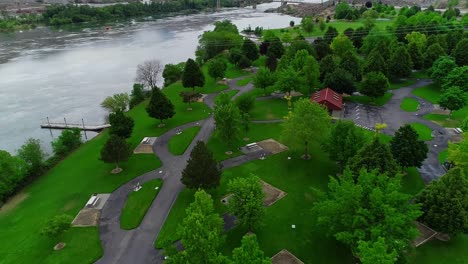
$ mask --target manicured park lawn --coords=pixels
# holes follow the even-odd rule
[[[411,123],[410,125],[417,131],[420,140],[428,141],[432,140],[432,131],[430,128],[423,124],[419,123]]]
[[[195,126],[186,129],[182,131],[182,133],[178,135],[174,135],[170,140],[168,144],[169,151],[173,154],[176,155],[182,155],[190,144],[195,136],[196,136],[200,128],[199,126]]]
[[[377,98],[374,99],[370,97],[366,96],[354,96],[344,97],[344,100],[363,104],[368,105],[373,105],[382,106],[386,104],[391,98],[393,95],[392,93],[387,92],[384,96]]]
[[[245,86],[253,80],[253,77],[247,77],[243,79],[242,79],[238,81],[237,80],[237,85],[240,86]]]
[[[410,112],[414,112],[418,110],[419,105],[419,101],[415,99],[409,97],[405,97],[402,101],[399,107],[405,111]]]
[[[467,244],[468,246],[468,235],[460,235],[451,239],[450,241],[446,242],[435,240],[430,241],[411,252],[408,258],[408,263],[435,264],[445,263],[456,264],[463,264],[467,263],[468,255]]]
[[[142,185],[140,190],[136,192],[132,191],[129,195],[126,202],[121,214],[120,223],[122,229],[133,229],[139,226],[145,215],[150,206],[157,195],[163,183],[162,179],[155,179],[147,182]]]
[[[439,86],[433,83],[429,85],[417,88],[412,91],[413,94],[422,98],[434,104],[437,104],[441,93],[440,88]]]
[[[412,85],[416,83],[416,80],[414,79],[408,79],[400,80],[402,79],[398,79],[394,80],[390,80],[390,88],[391,90],[398,89],[404,87],[406,87]]]
[[[444,127],[456,127],[460,124],[461,120],[462,119],[450,119],[449,120],[448,115],[440,114],[428,114],[423,116],[424,119],[430,120]]]
[[[402,191],[408,194],[415,195],[421,191],[423,189],[424,189],[425,185],[416,167],[411,167],[406,169],[406,174],[402,175],[402,181],[401,179],[402,187]]]
[[[279,99],[273,99],[259,100],[255,101],[255,105],[254,108],[251,112],[251,116],[252,120],[274,120],[283,119],[288,113],[288,104],[286,100],[277,98]]]

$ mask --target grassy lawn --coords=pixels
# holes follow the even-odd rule
[[[406,169],[406,174],[402,176],[402,191],[408,194],[414,195],[420,192],[425,186],[425,185],[416,167],[411,167]]]
[[[468,246],[468,235],[460,235],[451,239],[450,241],[446,242],[435,240],[430,241],[423,245],[412,251],[408,258],[408,263],[414,263],[437,264],[442,263],[459,264],[463,264],[467,263],[468,255],[467,244]]]
[[[251,116],[252,120],[272,120],[283,119],[288,113],[288,102],[284,99],[268,99],[266,100],[259,100],[255,101],[255,105],[253,111],[252,109]]]
[[[428,141],[432,140],[432,131],[430,128],[423,124],[419,123],[411,123],[410,125],[417,131],[420,140]]]
[[[240,91],[236,90],[231,90],[229,91],[224,91],[218,94],[215,98],[215,102],[217,101],[219,96],[224,93],[227,93],[229,97],[230,98],[231,98]]]
[[[448,154],[448,150],[446,149],[442,151],[441,151],[438,156],[438,159],[441,164],[442,164],[447,160]]]
[[[240,86],[245,86],[253,80],[253,77],[251,76],[249,77],[247,77],[238,81],[237,80],[237,85]]]
[[[352,96],[344,97],[345,102],[346,101],[350,101],[367,105],[371,105],[382,106],[386,104],[391,98],[393,95],[392,93],[387,92],[384,96],[374,99],[370,97],[366,96]]]
[[[417,111],[419,106],[419,102],[415,99],[407,97],[405,97],[402,101],[399,107],[405,111],[409,112],[413,112]]]
[[[257,67],[261,67],[266,65],[267,56],[263,56],[265,55],[261,56],[258,59],[253,62],[252,63],[253,66]]]
[[[144,183],[139,191],[130,193],[124,206],[120,220],[121,228],[126,230],[133,229],[139,226],[151,204],[159,192],[161,185],[162,187],[163,181],[160,179],[155,179]],[[156,189],[154,188],[159,187]]]
[[[416,83],[416,80],[414,79],[407,79],[403,80],[401,79],[398,79],[394,80],[390,80],[390,88],[391,90],[398,89],[404,87],[406,87],[412,85]]]
[[[196,136],[200,128],[199,126],[195,126],[186,129],[182,131],[182,134],[178,135],[174,135],[170,140],[168,144],[168,148],[171,153],[175,155],[182,155],[190,144],[195,136]]]
[[[412,91],[413,94],[422,98],[434,104],[437,104],[441,93],[440,88],[439,86],[433,83],[429,85],[417,88]]]
[[[460,123],[463,120],[461,119],[450,119],[449,120],[448,115],[440,114],[428,114],[423,116],[423,118],[427,120],[430,120],[444,127],[457,127]]]

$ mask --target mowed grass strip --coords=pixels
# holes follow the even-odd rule
[[[245,86],[250,83],[253,79],[253,77],[247,77],[243,79],[242,79],[238,81],[237,80],[237,85],[240,86]]]
[[[120,224],[121,228],[126,230],[133,229],[139,226],[151,204],[158,194],[163,183],[162,179],[155,179],[147,182],[142,185],[140,191],[131,191],[128,197],[122,212],[120,220]]]
[[[168,144],[169,151],[173,154],[176,155],[182,155],[190,144],[195,136],[196,136],[200,129],[200,127],[198,126],[194,126],[183,130],[181,134],[172,136]]]
[[[419,139],[424,141],[428,141],[432,140],[432,130],[428,127],[426,125],[419,123],[412,123],[410,124],[413,129],[415,129],[419,136]]]
[[[375,99],[367,96],[352,96],[344,97],[345,102],[346,101],[350,101],[367,105],[371,105],[382,106],[386,104],[391,98],[393,95],[392,93],[386,92],[384,96],[376,98]]]
[[[414,112],[418,110],[419,105],[419,101],[413,98],[408,97],[404,97],[400,105],[401,106],[399,107],[405,111],[410,112]]]
[[[433,83],[426,86],[419,87],[413,90],[412,93],[417,96],[422,98],[434,104],[437,104],[441,94],[441,90],[439,86]]]

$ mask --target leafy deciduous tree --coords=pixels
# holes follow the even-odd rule
[[[425,142],[419,139],[417,131],[407,124],[407,125],[400,127],[390,142],[390,148],[394,158],[400,166],[405,167],[420,167],[427,156],[428,148]]]
[[[263,89],[266,91],[266,88],[275,84],[276,80],[276,76],[267,68],[263,67],[260,67],[253,79],[253,83],[255,87]]]
[[[211,77],[215,79],[222,78],[224,77],[226,69],[227,69],[227,64],[224,59],[220,58],[212,58],[207,64],[208,69],[208,73]]]
[[[124,138],[128,138],[131,136],[133,129],[134,125],[134,121],[131,117],[125,116],[124,112],[118,111],[117,112],[109,114],[109,121],[111,126],[110,129],[110,134],[114,134]]]
[[[466,37],[459,42],[458,43],[453,51],[453,55],[455,58],[456,62],[458,65],[459,66],[463,66],[468,65],[468,40]]]
[[[52,147],[54,152],[56,156],[62,157],[74,150],[82,143],[81,138],[81,133],[80,129],[76,128],[71,129],[63,130],[61,134],[56,140],[52,141]]]
[[[126,111],[128,107],[130,102],[130,98],[128,94],[126,93],[118,93],[120,94],[115,94],[111,96],[106,97],[102,103],[101,104],[102,107],[106,109],[110,112],[114,112],[121,111],[125,112]]]
[[[343,69],[339,68],[337,68],[332,72],[328,74],[327,74],[324,80],[324,84],[325,86],[330,88],[339,93],[344,93],[351,94],[356,91],[356,87],[355,85],[353,76],[348,72]]]
[[[411,71],[413,67],[413,62],[412,64],[411,58],[408,52],[404,46],[398,46],[392,54],[390,60],[388,67],[390,74],[395,77],[407,77],[411,75]]]
[[[457,67],[457,66],[453,58],[448,56],[441,56],[434,62],[430,70],[431,78],[440,84],[442,81],[448,74],[450,72],[455,68]]]
[[[182,78],[182,76],[184,69],[184,63],[182,62],[183,63],[173,64],[166,64],[163,71],[162,75],[164,79],[164,86],[166,87],[173,83],[177,82],[178,81]]]
[[[424,65],[426,68],[430,68],[437,59],[441,56],[447,55],[446,54],[443,48],[437,43],[430,45],[426,50],[424,54]]]
[[[124,138],[117,135],[111,135],[104,146],[101,151],[101,160],[107,163],[113,163],[116,165],[116,169],[119,169],[119,163],[127,161],[131,154],[130,145],[126,142]]]
[[[233,263],[240,263],[261,264],[271,264],[271,259],[264,256],[263,252],[260,248],[257,241],[255,233],[250,235],[244,235],[241,241],[241,246],[233,250],[232,259]]]
[[[368,96],[372,98],[377,98],[385,95],[385,94],[389,88],[389,82],[387,78],[383,73],[379,72],[369,72],[369,73],[365,75],[360,91],[363,94]]]
[[[239,138],[241,125],[241,115],[239,109],[230,101],[225,104],[216,104],[214,110],[214,116],[216,127],[217,132],[220,138],[224,141],[230,146]]]
[[[457,67],[450,71],[447,76],[443,79],[442,83],[442,87],[444,90],[448,89],[452,87],[460,87],[463,91],[468,92],[468,66],[465,66],[461,67]]]
[[[342,58],[346,52],[351,52],[355,54],[356,50],[352,42],[347,36],[342,34],[335,37],[330,45],[331,48],[336,55]]]
[[[242,51],[243,53],[249,60],[254,61],[259,58],[259,52],[258,48],[254,42],[248,38],[245,38],[242,47]]]
[[[466,105],[466,95],[464,91],[458,87],[451,87],[453,88],[446,89],[443,93],[439,99],[439,105],[444,108],[449,109],[450,111],[449,117],[451,116],[452,112],[452,111],[461,109],[462,108]]]
[[[57,237],[71,227],[71,223],[73,219],[70,215],[64,214],[63,215],[59,215],[55,216],[48,221],[45,225],[41,231],[41,235],[44,235],[52,238],[56,238]]]
[[[45,165],[44,163],[44,159],[46,155],[41,146],[40,139],[29,138],[21,147],[17,152],[18,153],[18,157],[25,161],[28,165],[28,174],[32,176],[36,176],[40,174],[43,170]]]

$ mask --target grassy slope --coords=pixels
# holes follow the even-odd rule
[[[410,125],[416,130],[419,136],[419,139],[422,140],[427,141],[432,140],[432,131],[430,128],[423,124],[419,123],[411,123]]]
[[[373,105],[382,106],[386,104],[391,98],[393,95],[392,93],[386,92],[384,96],[374,99],[370,98],[372,97],[364,96],[354,96],[344,97],[345,102],[346,101],[350,101],[368,105]]]
[[[405,97],[402,101],[399,107],[405,111],[409,112],[413,112],[417,111],[419,104],[419,102],[415,99],[407,97]]]
[[[163,181],[160,179],[155,179],[149,181],[142,185],[142,187],[139,191],[135,192],[131,192],[128,197],[121,214],[120,223],[122,229],[133,229],[139,226],[151,204],[159,192],[161,185],[162,187]],[[158,189],[154,188],[158,187]]]
[[[269,99],[267,100],[263,100],[255,101],[255,105],[253,111],[252,109],[251,116],[252,120],[268,120],[283,119],[288,113],[288,102],[284,99]]]
[[[190,144],[195,136],[196,136],[200,129],[200,127],[199,126],[195,126],[186,129],[182,131],[182,134],[178,135],[174,135],[170,140],[168,144],[169,151],[173,154],[176,155],[182,155]]]

